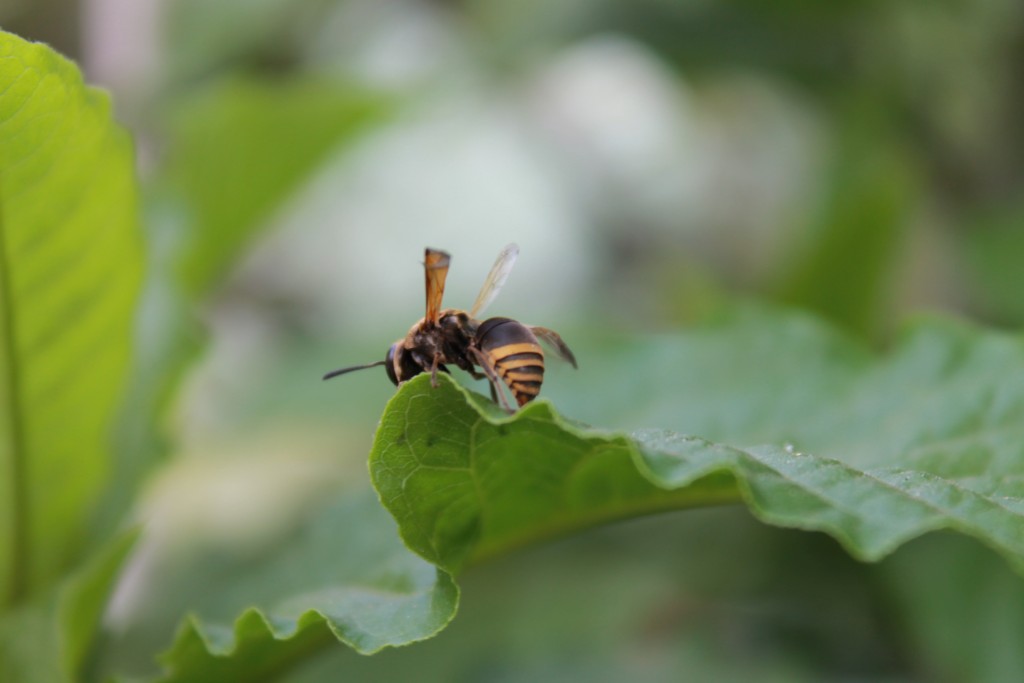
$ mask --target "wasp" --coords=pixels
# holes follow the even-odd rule
[[[438,372],[450,373],[448,366],[453,365],[469,373],[473,378],[489,380],[492,399],[510,413],[514,411],[502,390],[504,385],[520,407],[537,397],[543,382],[546,359],[539,340],[549,345],[560,358],[577,367],[573,353],[557,333],[547,328],[527,325],[506,317],[492,317],[481,322],[478,318],[494,299],[505,283],[518,257],[519,249],[512,243],[502,250],[490,271],[470,311],[441,308],[451,255],[443,251],[426,248],[424,261],[426,302],[426,315],[412,326],[407,335],[390,345],[384,360],[335,370],[323,375],[325,380],[354,371],[383,365],[389,378],[396,386],[423,372],[430,372],[432,386],[436,387]]]

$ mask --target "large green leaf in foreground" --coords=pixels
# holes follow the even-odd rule
[[[445,377],[436,390],[421,376],[404,386],[386,408],[371,458],[371,471],[384,505],[392,512],[409,547],[452,573],[523,543],[638,514],[742,500],[756,516],[769,524],[828,532],[858,558],[874,561],[925,531],[947,528],[967,534],[1003,553],[1019,571],[1024,567],[1024,345],[1018,337],[980,332],[944,322],[919,323],[887,357],[874,361],[846,349],[833,333],[796,315],[730,325],[718,331],[719,372],[726,372],[727,350],[758,357],[737,361],[763,367],[749,377],[750,394],[735,393],[735,407],[755,423],[761,411],[772,416],[777,433],[790,435],[793,442],[753,446],[717,443],[662,430],[618,433],[576,426],[558,415],[548,402],[537,402],[508,418]],[[714,330],[633,347],[638,365],[657,358],[664,374],[693,372],[686,347],[707,343]],[[814,374],[801,373],[797,364],[772,387],[773,366],[804,357]],[[742,347],[743,331],[771,338],[771,344]],[[663,362],[670,349],[681,351],[678,365]],[[699,403],[701,391],[693,387],[684,392]]]
[[[1024,568],[1024,345],[1018,337],[989,333],[938,320],[916,325],[887,355],[876,357],[811,317],[778,311],[743,310],[721,322],[680,334],[630,341],[603,353],[590,371],[584,346],[579,375],[561,374],[555,365],[545,391],[592,419],[603,409],[605,421],[633,426],[653,416],[666,426],[716,437],[714,441],[660,429],[611,431],[584,427],[557,414],[550,403],[541,400],[511,417],[444,376],[436,389],[424,375],[402,386],[384,411],[369,464],[376,488],[408,547],[442,568],[436,575],[388,537],[394,528],[362,506],[339,508],[325,517],[320,531],[304,536],[297,551],[282,550],[256,581],[274,594],[263,600],[253,588],[235,587],[236,597],[184,631],[166,661],[180,680],[254,676],[252,652],[264,653],[273,671],[302,661],[337,637],[364,652],[429,636],[445,625],[454,607],[448,576],[484,559],[494,559],[520,545],[635,515],[744,501],[758,518],[774,525],[826,531],[858,558],[874,560],[926,531],[949,527],[994,547],[1018,569]],[[398,565],[420,577],[397,602],[376,590],[348,591],[394,579]],[[383,606],[388,618],[373,620],[377,646],[366,647],[363,627],[344,631]],[[361,599],[342,604],[323,585],[338,585]],[[355,575],[338,558],[362,556]],[[199,624],[226,623],[241,613],[232,631]],[[384,546],[390,561],[372,560]],[[255,600],[261,613],[242,611]],[[415,637],[401,628],[418,623]]]
[[[82,547],[92,507],[108,476],[110,423],[122,388],[129,356],[133,315],[140,277],[141,258],[132,149],[127,134],[113,122],[107,94],[85,86],[76,67],[46,47],[0,32],[0,604],[22,601],[45,590],[71,564]]]

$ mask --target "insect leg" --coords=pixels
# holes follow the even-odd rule
[[[431,386],[436,389],[439,386],[437,377],[440,360],[440,353],[435,353],[430,367],[431,377]]]
[[[492,393],[492,397],[496,397],[496,401],[509,413],[514,413],[515,411],[510,405],[501,390],[500,386],[501,380],[498,376],[496,371],[491,365],[486,355],[474,347],[470,346],[468,350],[475,363],[481,367],[490,383]]]

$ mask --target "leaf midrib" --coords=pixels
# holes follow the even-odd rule
[[[24,457],[24,441],[21,381],[17,353],[15,329],[14,300],[10,275],[12,263],[8,253],[8,235],[3,213],[3,183],[0,175],[0,313],[1,323],[0,346],[6,376],[0,379],[6,387],[8,394],[7,406],[9,427],[7,431],[8,470],[7,474],[10,488],[8,519],[10,524],[9,575],[7,586],[0,586],[0,606],[10,605],[19,601],[26,591],[28,553],[30,549],[28,527],[27,475]]]

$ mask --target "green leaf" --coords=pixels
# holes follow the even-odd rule
[[[56,624],[57,601],[54,591],[49,591],[42,600],[38,598],[29,603],[22,603],[12,610],[0,615],[0,680],[24,683],[50,683],[66,680],[60,657],[56,656],[59,631]]]
[[[386,113],[386,101],[380,95],[325,80],[301,80],[272,83],[239,79],[210,87],[176,110],[172,119],[172,152],[168,180],[192,210],[189,243],[181,247],[187,256],[178,275],[191,293],[202,293],[215,284],[242,246],[280,204],[321,163],[342,144],[353,140]]]
[[[108,95],[83,85],[79,69],[46,47],[0,32],[0,605],[25,600],[47,588],[74,562],[84,545],[92,509],[109,473],[109,431],[125,377],[131,346],[131,328],[142,263],[132,148],[127,134],[112,121]]]
[[[168,671],[163,681],[204,681],[249,680],[276,675],[340,640],[361,654],[371,654],[385,647],[404,645],[433,636],[453,618],[458,600],[458,589],[448,574],[412,554],[399,542],[393,522],[369,492],[346,496],[324,510],[306,527],[292,535],[292,540],[253,570],[231,574],[227,581],[212,588],[209,599],[197,607],[197,614],[183,625],[171,650],[161,657]],[[223,625],[240,612],[232,627]]]
[[[90,659],[107,599],[121,567],[136,538],[136,533],[122,533],[107,544],[82,567],[73,573],[59,586],[52,588],[36,599],[0,616],[0,680],[24,683],[50,683],[82,680],[93,663]]]
[[[97,637],[102,617],[110,594],[124,562],[133,548],[138,537],[136,530],[117,535],[88,561],[82,569],[71,576],[62,589],[59,605],[58,626],[61,630],[60,641],[63,669],[69,680],[80,680],[87,669],[93,664],[90,660]]]
[[[523,543],[638,514],[742,500],[759,519],[774,525],[827,532],[857,558],[876,561],[912,538],[937,529],[952,529],[980,540],[1005,556],[1020,571],[1024,566],[1024,345],[1018,337],[988,333],[940,321],[920,322],[888,356],[871,361],[845,347],[830,330],[798,316],[774,315],[741,316],[731,325],[636,346],[629,355],[637,366],[650,365],[684,378],[697,369],[685,356],[688,346],[704,348],[703,384],[679,383],[685,398],[674,406],[685,411],[688,400],[700,403],[702,387],[721,387],[714,375],[731,376],[735,362],[750,368],[747,396],[740,387],[729,399],[713,393],[710,398],[723,415],[731,408],[762,434],[761,413],[771,416],[772,430],[797,445],[734,446],[662,430],[617,433],[578,426],[559,416],[547,401],[535,402],[509,418],[446,378],[433,390],[427,377],[418,377],[404,385],[385,409],[371,456],[371,474],[385,506],[391,511],[409,548],[452,573]],[[780,383],[775,362],[794,371]],[[786,363],[793,358],[805,358],[806,370]],[[673,348],[678,354],[678,365],[664,362]],[[603,367],[597,378],[615,376]]]

